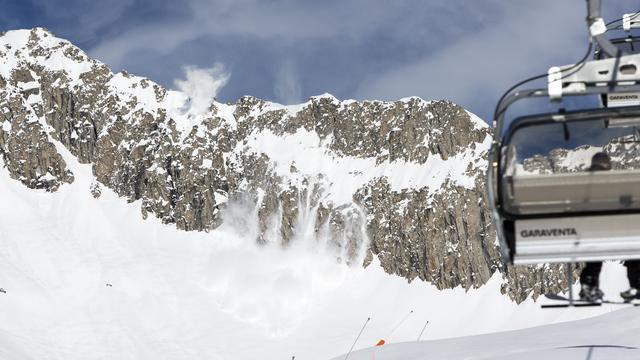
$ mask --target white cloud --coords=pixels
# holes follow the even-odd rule
[[[444,48],[433,49],[432,53],[412,62],[394,67],[384,72],[370,75],[360,86],[355,98],[383,99],[391,100],[407,96],[420,96],[426,99],[444,99],[456,102],[489,121],[495,103],[502,92],[515,83],[531,76],[546,73],[549,66],[570,64],[580,59],[588,48],[588,34],[586,20],[586,3],[582,0],[540,0],[533,2],[516,1],[504,3],[502,16],[479,31],[471,32]],[[619,6],[614,6],[611,1],[604,1],[610,18],[623,13]]]
[[[65,26],[73,27],[82,30],[75,32],[75,38],[85,41],[91,39],[99,38],[105,27],[110,27],[121,18],[135,4],[135,0],[101,1],[73,0],[48,0],[38,2],[38,9],[52,18],[64,22]]]
[[[173,82],[177,88],[188,95],[191,100],[191,111],[198,113],[202,113],[206,111],[221,88],[225,86],[229,79],[231,74],[227,72],[222,64],[216,63],[213,67],[206,69],[200,68],[193,66],[188,66],[184,67],[185,79],[177,79]]]
[[[129,30],[118,36],[106,38],[88,51],[91,56],[100,60],[106,63],[117,70],[126,66],[127,62],[127,57],[133,52],[140,51],[153,52],[155,56],[171,54],[180,46],[185,43],[205,34],[205,29],[192,21],[182,21],[174,23],[168,24],[154,22],[141,24],[133,29]]]
[[[117,68],[125,65],[128,53],[142,50],[151,51],[161,55],[172,54],[177,48],[186,43],[207,37],[226,38],[236,37],[261,39],[281,43],[291,43],[299,41],[313,41],[321,39],[334,39],[339,42],[348,39],[362,40],[380,32],[402,34],[406,40],[411,41],[428,33],[437,33],[439,28],[447,26],[447,32],[454,28],[465,28],[465,23],[452,23],[438,14],[456,14],[463,18],[484,18],[477,15],[483,9],[490,8],[500,13],[500,0],[484,0],[483,5],[466,4],[450,4],[450,0],[432,0],[427,4],[413,4],[409,2],[390,2],[383,0],[360,0],[325,2],[310,2],[243,0],[186,0],[184,9],[188,16],[171,21],[158,22],[152,19],[144,21],[116,36],[103,40],[90,49],[90,54]],[[423,13],[427,18],[418,15]]]
[[[546,0],[510,7],[502,20],[478,32],[469,34],[463,39],[412,63],[397,67],[381,74],[373,74],[361,86],[357,97],[391,99],[405,96],[416,95],[429,99],[446,99],[455,101],[475,112],[488,101],[495,101],[501,92],[510,85],[524,78],[546,72],[547,68],[556,62],[569,63],[581,57],[587,48],[588,40],[584,15],[586,8],[580,0],[558,2],[554,0]]]
[[[274,87],[274,93],[278,102],[285,104],[295,104],[301,102],[302,93],[298,78],[293,65],[291,61],[285,61],[277,72]]]

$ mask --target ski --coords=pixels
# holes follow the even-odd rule
[[[590,302],[579,300],[574,299],[573,302],[568,298],[561,295],[553,294],[545,294],[544,296],[548,299],[553,300],[559,303],[543,304],[542,303],[541,308],[559,308],[572,307],[570,306],[576,307],[599,306],[603,304],[600,302]]]
[[[570,299],[564,296],[556,294],[544,294],[545,298],[564,303],[550,304],[542,304],[541,307],[544,308],[560,308],[573,306],[576,307],[599,306],[604,304],[613,305],[619,305],[640,306],[640,302],[636,301],[619,301],[605,300],[594,302],[590,302],[578,299],[574,299],[572,304],[570,303]]]

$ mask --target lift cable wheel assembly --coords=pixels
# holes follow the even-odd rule
[[[637,39],[632,36],[611,40],[606,36],[609,30],[620,30],[619,20],[608,24],[601,18],[601,0],[587,0],[589,38],[596,46],[594,60],[587,61],[592,45],[584,59],[575,64],[550,68],[547,74],[529,79],[510,89],[497,104],[493,120],[494,138],[490,152],[487,179],[487,191],[503,260],[507,263],[523,264],[546,263],[566,263],[620,259],[640,259],[640,56],[634,45]],[[507,109],[522,99],[544,98],[557,103],[568,97],[579,99],[601,96],[602,107],[572,111],[559,110],[555,112],[520,116],[505,124]],[[640,28],[640,12],[622,16],[622,30],[629,31]],[[518,90],[526,81],[547,77],[548,85],[543,88]]]

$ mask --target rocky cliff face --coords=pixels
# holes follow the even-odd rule
[[[314,97],[302,105],[284,106],[251,97],[240,98],[234,105],[212,101],[205,112],[197,111],[186,94],[169,90],[149,80],[122,72],[114,74],[106,65],[87,57],[81,50],[42,29],[10,31],[0,36],[0,155],[10,176],[28,187],[54,192],[74,179],[65,162],[67,155],[92,165],[95,182],[92,192],[97,198],[103,185],[130,201],[140,201],[142,217],[155,216],[186,231],[211,231],[221,224],[232,207],[241,204],[249,209],[245,218],[257,224],[256,239],[257,243],[278,242],[284,246],[302,239],[327,242],[342,262],[370,264],[375,256],[387,272],[412,279],[434,282],[439,288],[480,287],[498,270],[504,278],[503,292],[519,302],[528,296],[560,290],[567,284],[556,267],[509,268],[501,264],[484,197],[485,158],[491,138],[487,125],[455,104],[445,101],[428,102],[415,97],[392,102],[368,101],[340,101],[329,95]]]

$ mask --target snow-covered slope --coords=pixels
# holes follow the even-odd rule
[[[229,216],[224,225],[210,233],[180,231],[153,218],[143,220],[138,216],[139,204],[126,202],[107,188],[97,200],[89,194],[92,181],[91,166],[77,163],[62,147],[61,151],[76,180],[54,193],[28,189],[8,177],[6,172],[0,173],[0,252],[0,285],[7,293],[0,293],[0,358],[10,360],[43,359],[290,359],[327,359],[348,351],[366,317],[372,317],[355,349],[369,347],[384,338],[388,344],[415,340],[426,320],[430,321],[422,340],[505,330],[574,319],[609,311],[607,307],[566,311],[543,311],[531,299],[519,305],[500,294],[501,278],[497,274],[482,288],[466,292],[462,287],[443,291],[423,282],[408,283],[404,279],[388,275],[378,266],[363,268],[336,263],[332,256],[322,256],[324,247],[311,239],[294,243],[284,251],[277,245],[256,246],[251,234],[234,226],[247,215],[242,212]],[[624,279],[624,270],[618,265],[606,264],[603,279]],[[619,290],[624,284],[604,281],[608,293]],[[448,348],[440,346],[442,355]]]
[[[394,344],[355,352],[348,357],[353,360],[367,360],[375,358],[379,360],[392,359],[414,360],[423,359],[442,359],[493,360],[506,359],[533,360],[543,359],[554,360],[630,360],[640,358],[640,308],[627,307],[590,319],[532,328],[524,330],[443,340]],[[344,355],[334,359],[344,359]]]

